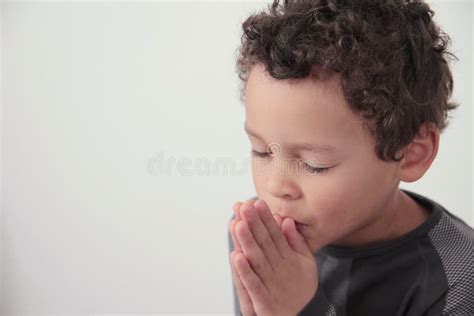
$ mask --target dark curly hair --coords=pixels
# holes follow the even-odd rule
[[[433,124],[442,132],[447,125],[448,111],[455,109],[460,104],[449,101],[453,88],[453,79],[448,63],[448,58],[459,59],[446,49],[452,40],[432,19],[434,13],[424,1],[396,0],[285,0],[283,4],[276,0],[267,8],[269,12],[253,12],[242,24],[243,31],[235,68],[241,81],[240,100],[245,100],[245,86],[252,67],[258,63],[264,64],[266,72],[276,79],[284,79],[312,77],[322,80],[331,74],[339,73],[344,96],[354,113],[362,116],[366,126],[376,141],[375,152],[380,159],[398,161],[404,157],[395,157],[396,153],[411,142],[420,131],[421,125],[426,122]]]

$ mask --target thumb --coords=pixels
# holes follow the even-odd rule
[[[296,251],[306,256],[311,256],[313,255],[304,237],[300,234],[296,228],[295,222],[291,217],[287,217],[282,220],[281,228],[283,233],[291,247]]]

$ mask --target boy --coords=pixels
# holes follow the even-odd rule
[[[275,0],[269,11],[252,15],[243,24],[242,44],[236,67],[244,84],[241,97],[245,104],[245,129],[252,146],[252,174],[257,196],[243,203],[234,203],[234,215],[229,224],[230,257],[236,314],[265,316],[317,315],[474,315],[474,230],[435,201],[416,193],[398,188],[400,181],[413,182],[421,178],[436,157],[440,134],[447,125],[447,113],[459,105],[449,101],[454,84],[447,61],[449,37],[432,22],[433,11],[422,1],[384,0],[342,0],[286,1],[281,5]]]

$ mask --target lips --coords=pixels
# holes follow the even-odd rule
[[[306,225],[298,222],[295,222],[296,225],[295,225],[298,232],[303,235],[304,231]]]
[[[297,221],[294,217],[290,216],[287,216],[287,214],[294,214],[294,212],[293,211],[289,211],[288,208],[286,208],[280,207],[278,213],[280,214],[279,216],[283,219],[285,219],[287,217],[291,217],[295,222],[296,229],[301,233],[302,235],[305,229],[305,225],[306,227],[307,225]]]

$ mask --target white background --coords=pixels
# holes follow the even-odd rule
[[[232,284],[228,254],[227,224],[232,214],[232,204],[254,194],[248,162],[249,144],[243,131],[244,111],[238,97],[238,80],[234,70],[235,52],[240,40],[240,24],[251,11],[263,9],[268,2],[131,2],[7,1],[1,7],[2,48],[1,89],[1,270],[0,315],[37,314],[164,313],[232,313]],[[453,66],[455,85],[454,99],[461,103],[441,139],[439,154],[422,180],[401,186],[432,198],[473,226],[472,176],[473,6],[470,1],[437,2],[433,4],[436,19],[453,40],[452,50],[460,59]],[[233,164],[237,170],[225,170]]]

